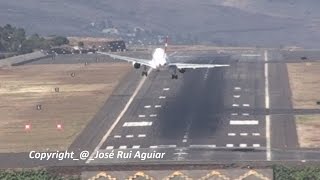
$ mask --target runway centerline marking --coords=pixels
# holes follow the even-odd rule
[[[230,120],[230,125],[258,125],[259,123],[259,121],[255,120]]]
[[[150,121],[143,121],[139,122],[125,122],[123,125],[123,127],[131,127],[146,126],[151,126],[152,124],[152,122]]]
[[[159,96],[159,99],[165,99],[167,97],[165,96]]]
[[[146,117],[146,115],[139,115],[139,117]]]
[[[233,107],[239,107],[239,104],[232,104]]]
[[[269,67],[267,61],[268,63],[268,52],[269,51],[265,50],[264,55],[265,64],[264,65],[265,84],[265,106],[266,110],[269,110],[270,106],[269,91]],[[266,153],[267,161],[271,161],[271,136],[270,132],[271,126],[270,115],[266,115],[265,119],[266,125],[266,143],[267,149]]]
[[[243,104],[244,107],[249,107],[251,105],[247,104]]]
[[[157,114],[152,114],[150,115],[148,116],[150,117],[157,117]]]
[[[140,147],[140,145],[134,145],[133,144],[132,149],[139,149]]]
[[[240,95],[233,95],[234,98],[240,98]]]
[[[156,105],[153,107],[157,108],[161,108],[161,105]]]
[[[170,90],[170,88],[163,88],[164,91],[166,91]]]
[[[239,114],[237,113],[231,113],[232,116],[237,116]]]
[[[107,132],[103,137],[99,143],[91,154],[89,158],[86,162],[86,163],[90,163],[91,159],[93,159],[93,157],[97,151],[101,148],[102,144],[106,141],[109,136],[118,123],[125,113],[131,104],[133,100],[138,93],[140,89],[141,89],[147,78],[142,78],[140,81],[140,82],[132,95],[122,111],[121,112],[117,118],[111,126]],[[151,67],[148,71],[148,74],[150,74],[152,70]]]
[[[241,87],[234,87],[234,90],[241,90]]]
[[[152,105],[147,105],[143,107],[147,109],[152,107],[150,106]]]

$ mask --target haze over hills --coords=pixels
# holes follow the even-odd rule
[[[270,0],[262,0],[258,1],[252,0],[204,0],[200,1],[186,0],[178,0],[174,1],[166,0],[93,0],[89,2],[84,0],[45,0],[41,1],[35,0],[12,0],[8,1],[0,0],[0,25],[8,23],[23,27],[30,33],[38,32],[44,35],[59,34],[57,35],[103,36],[107,35],[120,36],[127,40],[136,37],[154,43],[158,42],[158,35],[164,35],[169,34],[176,43],[201,43],[227,45],[279,46],[284,45],[312,47],[319,47],[320,33],[319,28],[320,21],[319,2],[315,0],[300,1],[296,0],[284,0],[280,1]]]

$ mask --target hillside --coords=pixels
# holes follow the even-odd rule
[[[49,35],[53,34],[75,36],[103,36],[107,35],[116,36],[125,36],[126,41],[131,39],[129,37],[135,36],[143,39],[145,37],[154,39],[148,41],[153,42],[157,42],[157,35],[162,35],[169,34],[175,42],[210,43],[225,45],[247,45],[278,46],[282,45],[311,46],[318,46],[317,41],[320,41],[320,32],[318,31],[320,15],[317,8],[320,3],[315,0],[311,0],[304,2],[293,0],[279,1],[265,0],[258,1],[250,0],[244,0],[240,1],[232,0],[204,0],[200,1],[186,0],[178,0],[174,1],[166,0],[158,1],[160,0],[119,0],[115,1],[109,0],[93,0],[89,2],[84,0],[71,0],[67,1],[59,0],[48,0],[40,2],[36,0],[26,0],[22,3],[18,0],[13,0],[9,1],[0,1],[0,24],[10,23],[15,25],[24,27],[29,32],[40,32],[40,34]],[[139,33],[143,35],[139,37]]]

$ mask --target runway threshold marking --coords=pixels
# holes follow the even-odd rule
[[[265,84],[265,106],[266,110],[269,110],[270,106],[269,91],[269,67],[267,61],[268,63],[268,52],[266,49],[264,52],[264,58],[265,62],[264,66]],[[270,115],[266,115],[265,119],[266,125],[266,143],[267,149],[266,153],[267,161],[271,161],[271,139],[270,128],[271,126]]]
[[[131,104],[133,100],[136,96],[141,88],[145,82],[147,78],[142,78],[140,81],[140,82],[132,95],[122,111],[121,112],[117,118],[111,126],[107,132],[103,137],[99,143],[91,154],[86,163],[90,163],[91,160],[92,162],[93,157],[97,151],[101,148],[102,145],[107,139],[111,133],[123,116]],[[149,69],[148,72],[149,75],[153,69]]]

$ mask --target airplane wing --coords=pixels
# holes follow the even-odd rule
[[[227,64],[200,64],[184,63],[170,63],[169,66],[174,66],[179,69],[191,69],[206,68],[224,67],[227,67],[231,65]]]
[[[151,67],[151,60],[136,58],[129,57],[117,55],[109,53],[99,51],[98,53],[97,51],[97,53],[109,56],[109,57],[117,59],[126,61],[130,62],[137,63]]]

